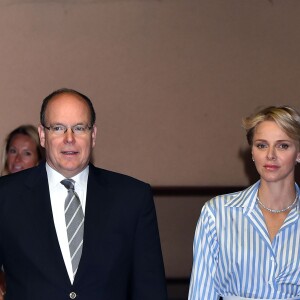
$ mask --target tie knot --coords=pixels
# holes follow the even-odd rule
[[[70,189],[74,191],[74,185],[75,181],[72,179],[65,179],[61,181],[61,184],[65,186],[69,191]]]

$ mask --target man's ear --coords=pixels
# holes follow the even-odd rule
[[[45,147],[45,130],[43,126],[41,125],[38,126],[38,130],[40,141],[40,145],[43,147]]]
[[[96,125],[93,125],[92,132],[92,149],[95,145],[96,141],[97,129]]]

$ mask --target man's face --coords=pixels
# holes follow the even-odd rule
[[[69,127],[65,134],[58,135],[54,132],[45,128],[41,124],[39,127],[39,132],[41,144],[46,150],[46,160],[49,165],[64,176],[68,178],[72,177],[79,173],[88,165],[92,149],[94,147],[96,138],[96,126],[80,135],[75,135]],[[67,94],[61,94],[50,100],[47,106],[45,114],[45,126],[61,125],[70,126],[79,125],[77,124],[90,126],[90,111],[86,102],[77,95],[65,93]]]

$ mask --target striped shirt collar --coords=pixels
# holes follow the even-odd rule
[[[240,207],[246,209],[250,214],[253,209],[256,203],[256,201],[258,190],[260,186],[260,180],[257,181],[257,182],[249,187],[242,191],[238,192],[232,194],[232,198],[225,204],[225,206],[230,207],[236,207],[236,208]],[[295,188],[298,195],[300,196],[300,191],[299,187],[295,182]],[[297,211],[300,212],[300,204],[298,199],[297,207]]]

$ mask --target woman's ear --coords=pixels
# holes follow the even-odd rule
[[[300,152],[298,152],[296,160],[297,163],[300,163]]]

